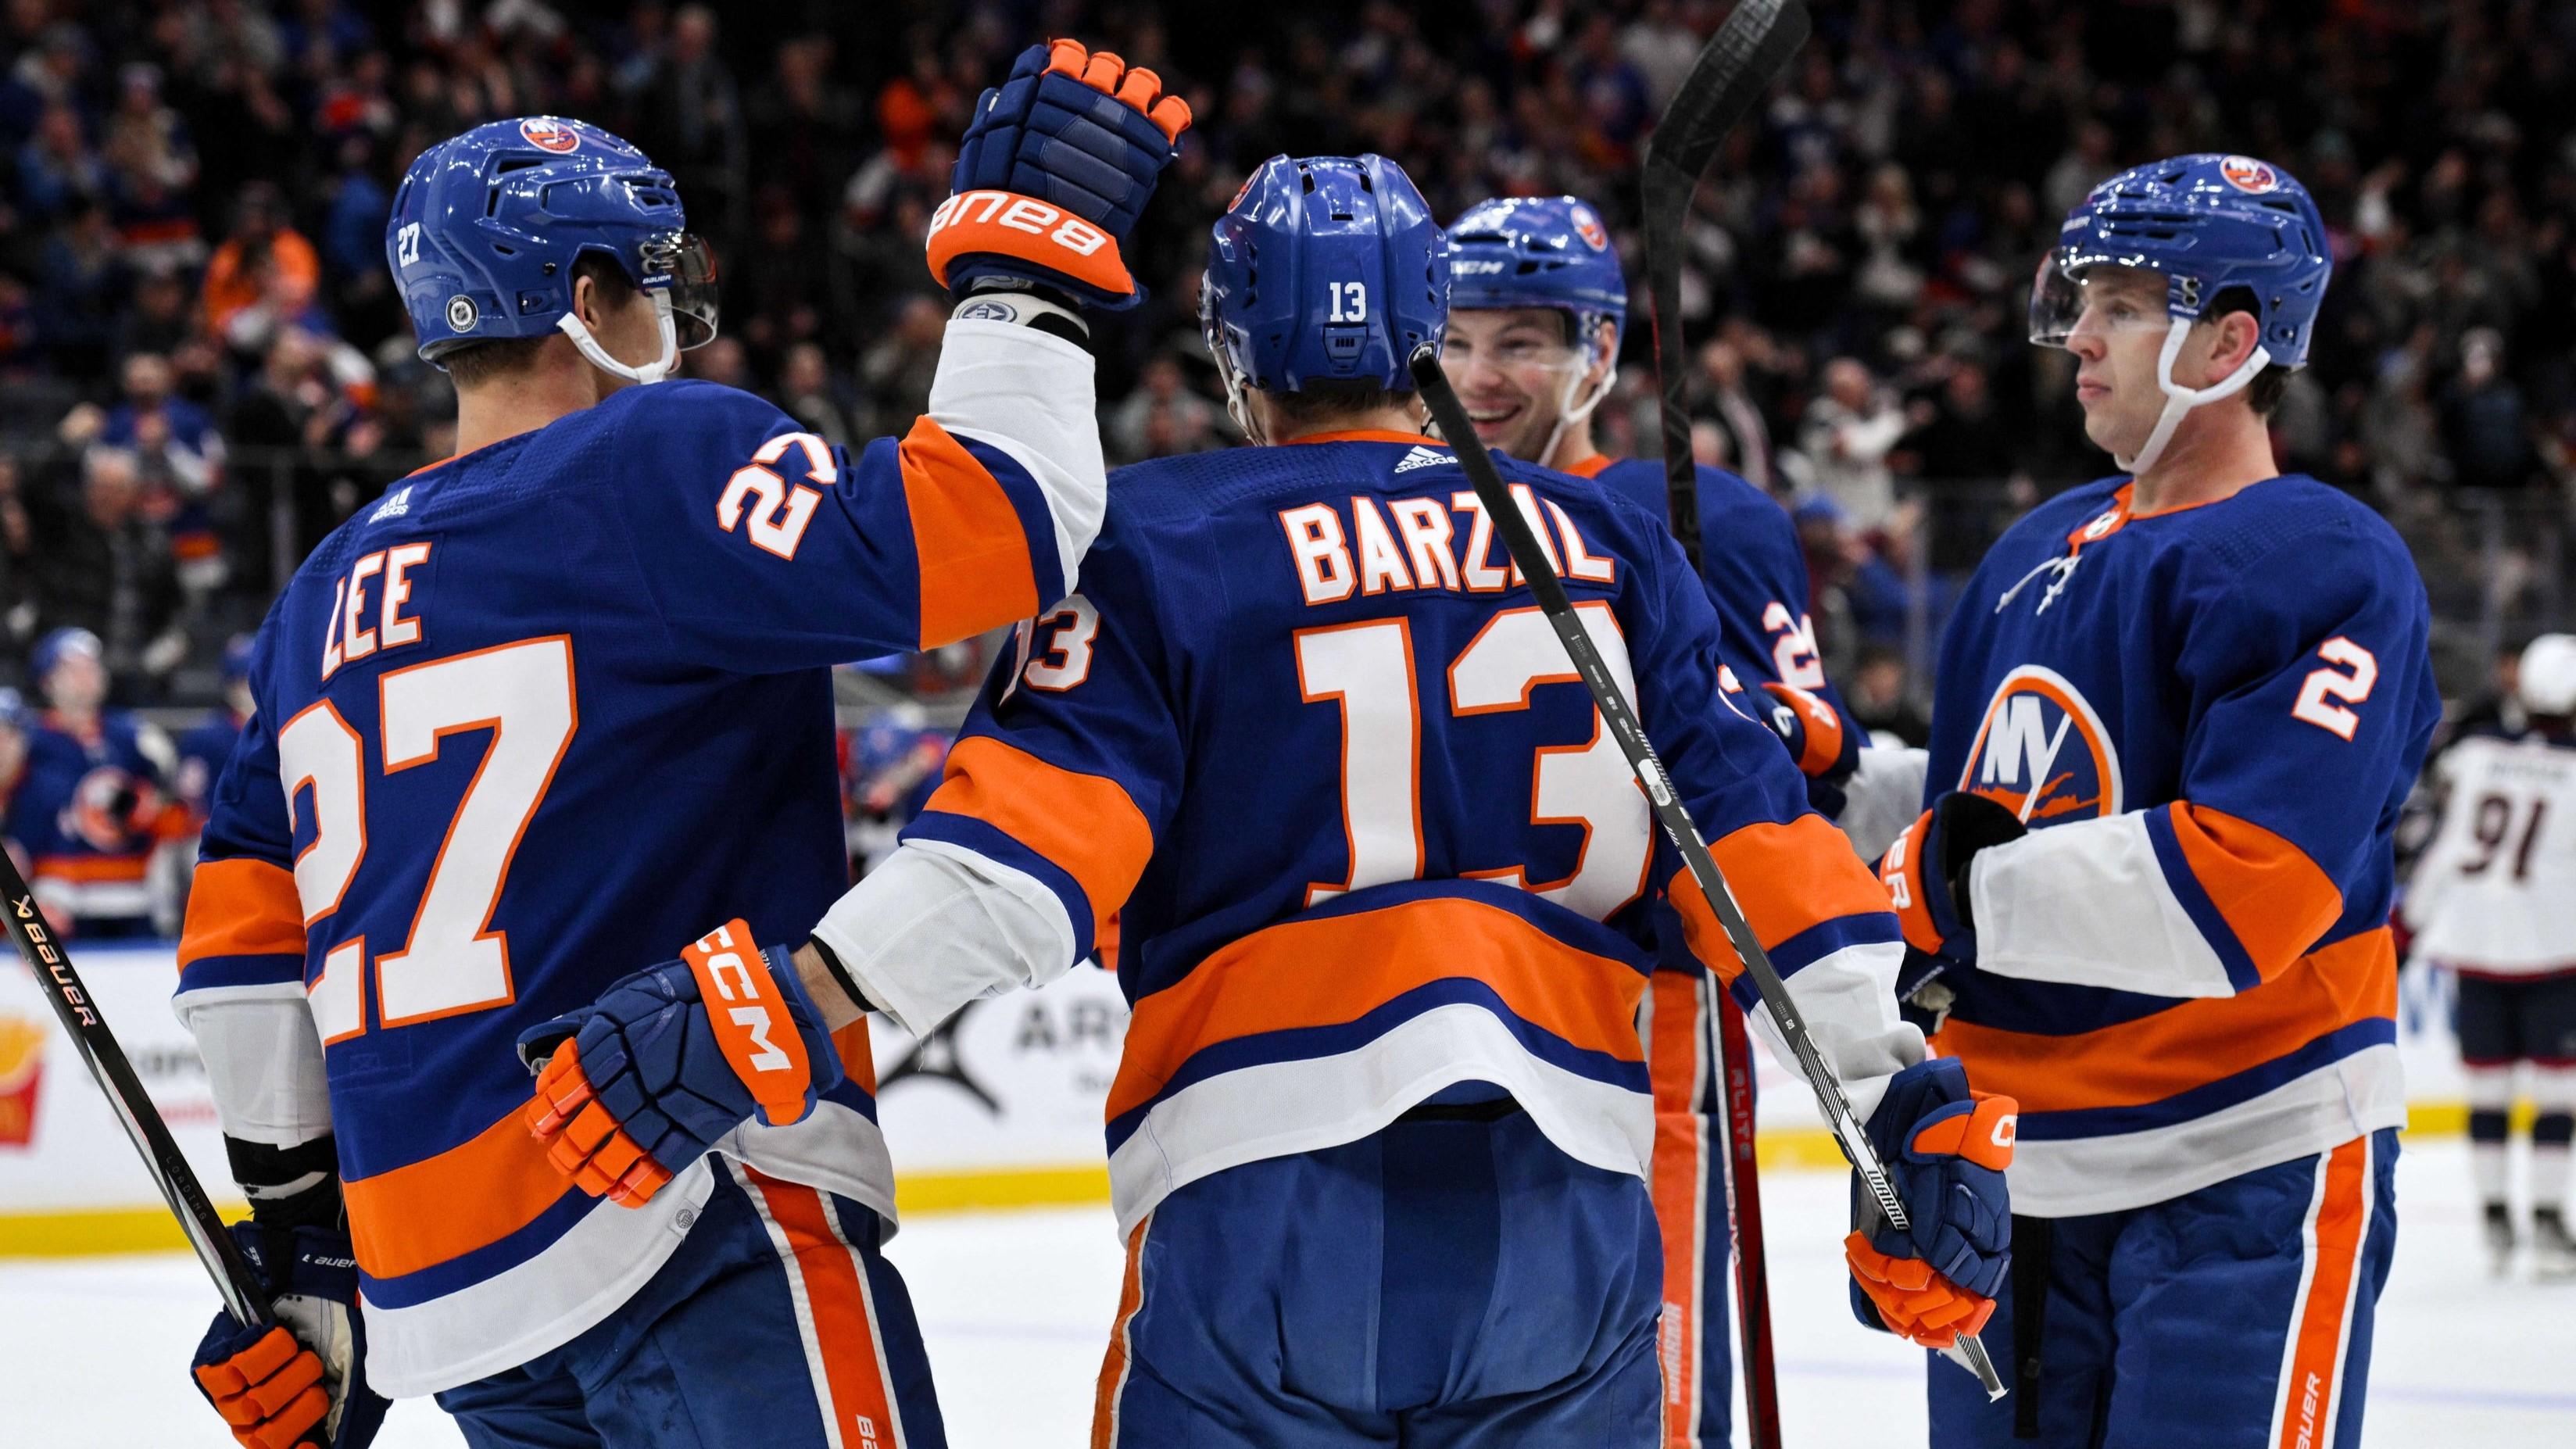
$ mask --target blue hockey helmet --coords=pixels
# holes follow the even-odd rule
[[[2124,171],[2101,183],[2065,217],[2056,245],[2037,271],[2030,309],[2030,339],[2039,345],[2064,346],[2083,310],[2083,278],[2094,267],[2114,267],[2160,273],[2166,280],[2165,320],[2143,319],[2167,333],[2158,379],[2169,403],[2146,447],[2121,465],[2141,472],[2153,462],[2184,412],[2239,391],[2265,366],[2302,367],[2332,267],[2322,216],[2306,189],[2284,170],[2251,156],[2206,153],[2181,156]],[[2214,305],[2232,291],[2249,299],[2260,332],[2256,350],[2235,373],[2203,389],[2184,388],[2172,380],[2170,369],[2190,325],[2210,316]]]
[[[104,661],[103,645],[98,635],[85,628],[72,626],[56,628],[41,637],[31,652],[29,663],[29,676],[40,688],[68,656],[79,654],[95,661]]]
[[[718,322],[715,259],[703,241],[689,233],[674,180],[627,142],[583,121],[537,116],[486,123],[430,148],[413,161],[398,189],[386,227],[386,256],[428,362],[469,343],[565,333],[593,365],[638,382],[658,381],[674,367],[679,352],[713,339]],[[653,301],[660,318],[664,352],[657,362],[633,368],[610,357],[573,312],[574,264],[586,253],[609,258]]]
[[[1574,316],[1577,337],[1587,335],[1599,319],[1609,320],[1616,334],[1624,334],[1627,292],[1619,257],[1596,210],[1576,197],[1495,197],[1472,206],[1451,223],[1447,232],[1452,278],[1451,307],[1456,310],[1490,310],[1535,307],[1563,310]]]
[[[1216,224],[1200,297],[1200,322],[1240,425],[1242,388],[1291,393],[1334,384],[1411,391],[1407,358],[1423,342],[1438,345],[1445,323],[1451,275],[1441,233],[1420,193],[1395,161],[1369,153],[1358,157],[1271,158],[1257,169]]]

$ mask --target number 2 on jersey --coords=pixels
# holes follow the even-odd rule
[[[577,727],[570,639],[557,635],[497,646],[387,672],[378,682],[384,775],[436,761],[447,736],[489,730],[491,741],[451,818],[405,942],[373,961],[380,1021],[386,1028],[499,1006],[514,1000],[506,934],[489,927],[511,860]],[[365,742],[326,699],[297,714],[277,731],[280,771],[292,826],[301,793],[310,786],[315,836],[295,860],[294,874],[307,930],[335,912],[367,851]],[[308,994],[324,1042],[351,1038],[365,1029],[366,938],[359,935],[332,946]]]
[[[1343,717],[1341,802],[1352,867],[1345,881],[1309,884],[1310,906],[1351,890],[1420,878],[1425,855],[1420,796],[1420,721],[1417,673],[1409,623],[1398,618],[1297,630],[1294,641],[1301,695],[1308,703],[1336,702]],[[1580,825],[1586,838],[1573,871],[1562,882],[1534,883],[1519,864],[1474,874],[1528,889],[1598,921],[1641,894],[1652,847],[1650,810],[1620,751],[1594,712],[1593,738],[1583,743],[1537,748],[1532,768],[1530,824]],[[1459,653],[1447,673],[1452,718],[1526,710],[1539,685],[1581,681],[1540,609],[1528,607],[1498,611]],[[1606,604],[1591,600],[1575,606],[1622,692],[1635,698],[1632,666],[1614,615]]]

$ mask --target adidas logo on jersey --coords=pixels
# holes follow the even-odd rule
[[[1454,465],[1456,461],[1453,455],[1417,445],[1402,459],[1398,462],[1392,471],[1398,474],[1426,467]]]
[[[412,489],[410,485],[405,485],[387,497],[369,517],[370,524],[405,515],[409,512],[409,499]]]

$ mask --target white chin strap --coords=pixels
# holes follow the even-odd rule
[[[1575,394],[1588,370],[1588,365],[1579,367],[1569,374],[1559,399],[1559,415],[1536,459],[1542,467],[1554,467],[1552,461],[1558,445],[1569,429],[1586,421],[1611,392],[1617,377],[1615,359],[1597,386],[1578,403]]]
[[[680,354],[673,312],[667,292],[654,292],[653,297],[662,347],[660,360],[638,367],[627,365],[610,356],[576,314],[568,311],[559,317],[557,326],[573,343],[584,358],[601,370],[639,384],[653,384],[665,379],[676,365]]]
[[[2184,416],[2193,408],[2226,398],[2243,389],[2271,360],[2267,350],[2258,345],[2244,363],[2225,378],[2207,388],[2191,389],[2175,383],[2171,372],[2193,321],[2187,318],[2173,318],[2160,353],[2157,375],[2158,385],[2168,400],[2147,440],[2135,455],[2128,457],[2114,456],[2115,464],[2133,476],[2143,474],[2154,466]]]
[[[1266,441],[1254,423],[1248,406],[1242,377],[1222,348],[1211,348],[1225,389],[1227,414],[1250,445],[1260,446]]]

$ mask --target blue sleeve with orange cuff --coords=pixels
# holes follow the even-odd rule
[[[2175,997],[2232,995],[2271,979],[2319,944],[2384,921],[2389,906],[2387,872],[2370,869],[2382,815],[2396,806],[2379,791],[2339,788],[2337,783],[2411,777],[2404,760],[2439,707],[2428,667],[2426,603],[2410,567],[2366,538],[2335,532],[2298,539],[2295,569],[2276,559],[2242,569],[2239,584],[2201,608],[2175,666],[2194,717],[2175,801],[2120,815],[2063,823],[1980,853],[1970,870],[1979,967],[1999,974]]]

